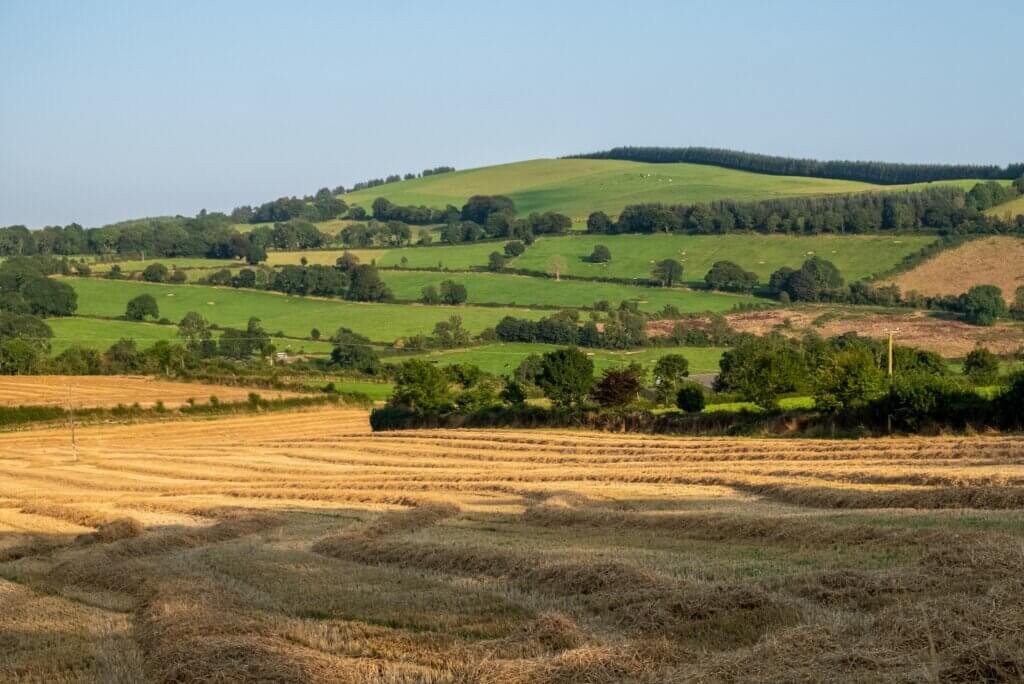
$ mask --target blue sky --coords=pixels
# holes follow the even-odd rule
[[[1001,163],[1024,160],[1024,82],[1019,71],[1024,2],[992,0],[974,6],[960,2],[550,2],[235,2],[224,0],[163,2],[0,0],[0,225],[99,224],[129,217],[220,210],[386,174],[445,164],[460,168],[628,145],[709,145],[784,155],[905,161]]]

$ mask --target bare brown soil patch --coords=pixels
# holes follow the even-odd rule
[[[825,674],[836,681],[1016,681],[1024,671],[1024,578],[1024,442],[1017,436],[898,438],[852,441],[661,437],[560,430],[426,430],[371,434],[364,411],[335,408],[144,424],[80,426],[74,452],[67,428],[48,427],[0,435],[0,681],[549,682],[817,681]]]
[[[931,350],[949,358],[962,357],[980,344],[999,354],[1013,354],[1024,346],[1024,327],[1018,323],[1002,322],[994,326],[972,326],[952,316],[920,311],[908,311],[904,313],[878,313],[867,310],[833,308],[822,306],[734,313],[727,316],[727,320],[737,330],[761,335],[777,330],[785,334],[796,336],[812,330],[826,337],[852,332],[879,339],[887,338],[888,330],[899,329],[896,338],[898,344]]]
[[[986,284],[995,285],[1001,288],[1006,299],[1011,302],[1016,288],[1024,285],[1024,239],[1005,236],[996,236],[971,241],[954,249],[944,251],[927,261],[889,281],[899,286],[902,292],[907,293],[914,291],[926,296],[955,295],[965,292],[975,285]]]
[[[160,380],[143,376],[51,376],[0,376],[0,405],[71,406],[79,408],[138,404],[143,407],[152,407],[159,400],[169,408],[178,407],[193,399],[198,403],[206,403],[214,395],[222,402],[245,401],[250,392],[256,391],[265,399],[294,396],[301,396],[296,393],[271,390]]]

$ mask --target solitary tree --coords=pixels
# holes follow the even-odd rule
[[[689,374],[689,362],[684,356],[677,354],[667,354],[659,359],[655,365],[653,373],[653,380],[659,403],[668,404],[675,399],[678,389],[685,381]]]
[[[161,263],[154,263],[147,266],[143,271],[142,278],[147,281],[161,283],[167,281],[169,274],[167,267]]]
[[[542,358],[541,368],[537,383],[543,392],[555,405],[566,408],[581,405],[593,383],[593,363],[585,354],[574,348],[565,348],[546,353]]]
[[[440,295],[436,287],[432,284],[428,284],[421,289],[421,301],[425,304],[439,304],[441,300]]]
[[[684,382],[678,387],[675,398],[676,407],[685,412],[694,413],[702,411],[705,405],[705,396],[703,388],[700,384],[693,382]]]
[[[460,283],[449,280],[445,280],[440,285],[440,298],[443,304],[456,305],[466,302],[468,295],[466,287]]]
[[[592,263],[608,263],[611,259],[611,252],[607,246],[599,244],[595,246],[589,258]]]
[[[548,265],[549,269],[556,281],[560,280],[560,275],[567,269],[567,262],[564,256],[556,255],[549,260]]]
[[[159,311],[156,300],[150,294],[142,294],[134,298],[127,303],[125,315],[128,320],[139,321],[144,320],[146,317],[159,318]]]
[[[658,262],[652,271],[653,277],[665,286],[671,286],[681,278],[684,270],[682,264],[678,261],[674,259],[665,259]]]

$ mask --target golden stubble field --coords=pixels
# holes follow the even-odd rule
[[[936,681],[1018,680],[1024,676],[1024,443],[1019,436],[835,441],[676,438],[562,431],[431,430],[372,434],[363,411],[332,408],[241,417],[79,428],[77,461],[64,428],[0,433],[0,681],[546,682],[657,681]]]
[[[273,390],[162,380],[147,376],[84,376],[39,375],[35,376],[0,376],[0,406],[34,405],[58,406],[69,408],[128,406],[137,403],[143,407],[151,407],[160,401],[169,408],[181,407],[191,399],[206,404],[213,395],[223,402],[245,401],[251,392],[258,392],[264,399],[301,396],[297,393]]]

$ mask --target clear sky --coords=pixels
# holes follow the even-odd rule
[[[1001,163],[1024,160],[1024,78],[1021,74],[1024,9],[1022,0],[963,2],[680,1],[332,2],[49,0],[0,0],[0,225],[98,224],[131,217],[215,210],[441,164],[460,168],[629,145],[708,145],[783,155],[901,161]]]

